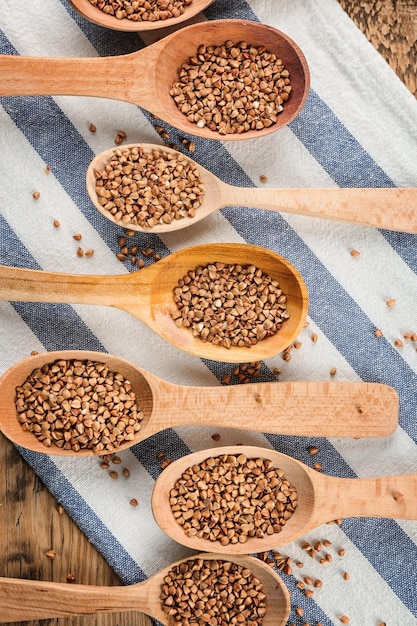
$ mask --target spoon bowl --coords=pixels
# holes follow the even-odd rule
[[[250,556],[225,556],[215,553],[207,553],[190,556],[166,567],[161,571],[142,582],[127,586],[98,586],[78,584],[74,585],[40,581],[9,578],[0,578],[0,604],[2,609],[0,619],[0,623],[5,623],[63,617],[97,615],[114,612],[139,611],[154,618],[162,624],[169,626],[172,622],[163,610],[160,595],[165,576],[177,565],[191,561],[220,561],[234,563],[250,570],[251,574],[261,582],[265,594],[266,612],[262,622],[263,626],[285,626],[290,613],[290,603],[289,592],[281,579],[269,566],[258,559]]]
[[[131,221],[127,222],[116,218],[98,202],[95,171],[102,171],[112,159],[117,151],[128,151],[139,146],[148,154],[156,150],[175,155],[183,154],[164,145],[146,144],[129,144],[116,148],[112,148],[96,155],[90,163],[86,173],[86,187],[90,198],[94,205],[104,216],[117,225],[141,232],[164,233],[178,230],[192,226],[217,211],[227,206],[255,207],[273,211],[342,221],[404,232],[417,233],[417,213],[415,209],[417,198],[417,188],[310,188],[300,189],[236,187],[223,182],[212,173],[186,155],[188,160],[197,167],[204,189],[204,194],[201,204],[194,217],[186,216],[172,221],[168,224],[163,222],[151,227],[141,226]]]
[[[284,454],[265,448],[250,446],[226,446],[197,452],[183,457],[170,464],[168,469],[164,470],[155,482],[152,500],[153,514],[158,525],[173,539],[179,543],[197,550],[210,550],[215,546],[218,552],[230,554],[255,553],[277,548],[297,539],[324,523],[346,517],[378,517],[398,519],[417,519],[417,474],[355,479],[329,477]],[[295,486],[298,496],[298,504],[294,512],[280,532],[260,538],[251,537],[244,543],[232,543],[222,546],[220,542],[186,535],[183,529],[175,520],[170,503],[170,491],[185,470],[211,457],[243,454],[249,459],[256,458],[272,460],[274,466],[283,470],[287,480]]]
[[[0,300],[78,304],[95,304],[111,306],[126,311],[146,324],[159,335],[178,348],[196,356],[224,362],[238,362],[262,360],[286,349],[296,338],[305,324],[308,307],[308,293],[303,279],[296,268],[281,256],[263,247],[237,243],[204,244],[180,250],[145,268],[123,275],[99,276],[56,273],[0,266]],[[287,299],[287,310],[290,316],[275,334],[262,340],[250,347],[227,347],[204,341],[194,335],[190,329],[178,326],[174,319],[178,312],[173,296],[173,290],[188,271],[215,262],[228,264],[254,265],[278,282]]]
[[[157,20],[153,21],[145,20],[134,21],[130,19],[126,18],[119,19],[113,15],[105,13],[100,9],[92,4],[89,0],[70,0],[70,3],[77,12],[83,17],[93,23],[106,28],[119,31],[132,32],[144,32],[176,26],[194,17],[207,8],[215,1],[213,0],[194,0],[191,4],[184,7],[184,13],[177,17],[173,17],[162,20]]]
[[[258,138],[278,130],[290,122],[303,107],[308,94],[310,83],[309,71],[304,55],[295,42],[282,32],[272,27],[254,22],[242,20],[215,20],[192,24],[176,31],[143,49],[126,55],[94,58],[52,58],[0,55],[0,95],[16,96],[31,95],[66,95],[103,97],[130,102],[144,108],[157,117],[185,133],[212,139],[235,140]],[[178,109],[169,92],[173,83],[177,80],[181,65],[194,55],[201,44],[223,45],[226,39],[239,42],[244,40],[255,46],[265,46],[269,51],[279,54],[290,73],[292,90],[291,95],[274,124],[261,130],[252,130],[240,134],[234,133],[222,134],[204,127],[200,128]]]
[[[79,350],[68,350],[37,354],[22,360],[11,367],[0,377],[0,431],[17,445],[37,452],[55,455],[80,456],[91,456],[97,453],[87,447],[76,451],[55,446],[46,447],[34,434],[23,429],[19,422],[16,407],[16,390],[34,370],[59,360],[78,360],[105,363],[111,372],[118,372],[130,381],[138,403],[144,414],[140,430],[135,433],[134,439],[114,448],[118,451],[128,448],[165,429],[193,425],[204,425],[216,428],[223,427],[291,435],[335,437],[381,437],[389,435],[395,430],[398,422],[398,397],[394,389],[383,384],[354,382],[270,382],[242,385],[197,387],[172,384],[122,358],[105,353]]]

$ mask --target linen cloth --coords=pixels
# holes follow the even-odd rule
[[[238,443],[260,445],[287,453],[309,465],[321,462],[325,473],[346,478],[417,472],[417,343],[404,339],[402,348],[393,343],[406,332],[417,332],[417,236],[330,221],[230,206],[194,226],[169,235],[137,234],[130,240],[141,248],[152,247],[163,256],[172,251],[202,242],[243,241],[271,248],[291,261],[303,275],[310,293],[309,326],[300,334],[301,350],[293,350],[287,363],[280,355],[263,362],[260,381],[277,380],[271,370],[280,368],[279,380],[331,380],[330,369],[337,368],[336,380],[383,382],[396,388],[400,399],[399,427],[390,438],[365,440],[288,437],[221,428],[219,444],[212,439],[214,429],[201,426],[164,431],[120,454],[122,465],[131,471],[129,479],[111,480],[96,458],[78,459],[20,452],[126,584],[141,581],[176,559],[191,553],[166,537],[153,520],[150,504],[153,483],[161,471],[159,453],[174,460],[194,450]],[[311,91],[302,113],[285,128],[267,137],[248,141],[220,142],[192,138],[197,146],[192,158],[230,184],[258,186],[262,174],[270,187],[417,187],[417,102],[334,0],[216,0],[201,19],[242,18],[261,21],[288,33],[304,50],[311,72]],[[85,190],[85,171],[94,154],[114,146],[115,134],[123,129],[129,142],[163,143],[154,126],[162,123],[135,105],[103,98],[70,97],[2,97],[0,104],[0,233],[0,260],[2,264],[70,273],[121,274],[133,269],[115,258],[122,229],[107,221],[92,205]],[[372,626],[384,621],[390,626],[417,624],[417,522],[376,519],[347,519],[340,525],[324,525],[301,539],[312,542],[328,538],[333,561],[325,567],[306,555],[299,540],[279,549],[282,554],[304,562],[304,568],[282,576],[293,597],[289,623],[335,625],[344,613],[353,625]],[[35,350],[90,349],[117,354],[169,381],[187,385],[220,385],[222,375],[232,370],[230,364],[209,362],[180,352],[126,313],[106,307],[0,302],[0,373]],[[34,0],[25,3],[3,0],[0,7],[0,53],[40,56],[95,56],[125,54],[144,47],[152,38],[106,30],[79,17],[65,0]],[[324,582],[309,600],[295,584],[306,575]],[[179,140],[185,135],[163,123],[170,140],[186,152]],[[92,258],[77,258],[77,245],[95,250]],[[314,458],[308,451],[310,444],[320,449]],[[304,608],[303,619],[294,613],[295,606]],[[393,308],[385,305],[388,298],[396,299]],[[382,329],[383,337],[375,338],[374,329]],[[130,498],[138,498],[139,506],[131,507]],[[31,195],[36,189],[41,195],[36,202]],[[343,558],[336,555],[339,548],[347,550]],[[341,577],[345,570],[351,575],[347,582]],[[82,232],[82,243],[71,237]],[[90,122],[98,128],[90,133]]]

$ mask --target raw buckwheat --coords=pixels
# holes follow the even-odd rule
[[[228,40],[222,45],[200,45],[193,56],[180,67],[178,78],[171,87],[170,94],[179,110],[193,123],[200,128],[206,127],[223,135],[229,134],[244,133],[251,130],[261,130],[274,124],[290,96],[291,90],[289,71],[285,68],[282,60],[262,46],[256,47],[244,41],[236,42]]]
[[[206,266],[199,266],[189,272],[178,282],[178,286],[174,289],[174,301],[179,312],[172,315],[178,326],[188,328],[203,341],[221,345],[227,348],[234,347],[249,347],[276,333],[289,316],[287,309],[287,297],[280,288],[279,283],[254,265],[227,264],[219,262],[215,262]]]
[[[260,538],[280,532],[297,507],[297,493],[295,487],[287,479],[282,470],[274,466],[271,460],[258,458],[248,459],[244,454],[211,457],[187,469],[175,483],[170,492],[170,504],[175,520],[183,529],[187,536],[193,536],[226,545],[246,542],[251,538]]]
[[[46,447],[56,446],[62,449],[77,452],[84,449],[90,449],[99,454],[105,454],[113,451],[126,442],[132,441],[139,430],[143,415],[129,381],[120,373],[111,371],[106,364],[87,360],[67,360],[61,359],[34,370],[16,390],[16,407],[18,419],[24,430],[32,432]]]
[[[184,217],[194,217],[201,204],[204,194],[204,187],[197,167],[186,157],[180,153],[174,155],[161,148],[146,152],[139,146],[115,149],[112,157],[102,170],[95,170],[94,174],[96,181],[95,189],[99,204],[124,226],[137,225],[146,228],[151,228],[159,224],[167,224]]]

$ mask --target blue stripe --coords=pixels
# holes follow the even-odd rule
[[[395,186],[391,179],[373,160],[353,136],[337,118],[328,106],[318,96],[315,92],[311,90],[305,106],[298,116],[289,124],[290,128],[311,154],[340,187],[364,187],[391,188]],[[417,274],[417,256],[415,252],[417,241],[417,235],[395,231],[381,230],[381,233],[396,252],[413,271]]]
[[[392,181],[374,161],[321,98],[312,89],[305,105],[300,113],[289,125],[292,131],[312,155],[340,187],[395,187]]]
[[[371,524],[369,518],[359,520],[345,519],[342,524],[342,529],[356,546],[368,559],[414,616],[417,617],[417,572],[416,568],[417,556],[417,550],[415,545],[394,520],[373,519]],[[383,536],[383,543],[375,539]],[[401,546],[400,552],[397,546]]]
[[[237,15],[240,19],[244,19],[252,21],[258,21],[256,15],[244,0],[235,0],[231,3],[230,0],[216,0],[204,13],[207,18],[212,20],[217,19],[236,19]]]
[[[144,573],[113,535],[66,478],[57,468],[49,455],[32,452],[19,447],[18,449],[23,458],[32,466],[42,481],[47,485],[49,490],[59,503],[63,505],[65,510],[74,520],[95,547],[100,551],[111,566],[125,584],[131,584],[139,582],[146,578]]]
[[[173,461],[190,453],[191,451],[172,429],[167,429],[156,434],[131,448],[131,450],[139,461],[154,480],[161,474],[161,461],[169,458]],[[164,455],[161,459],[158,458],[159,453]]]

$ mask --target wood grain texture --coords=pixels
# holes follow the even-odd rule
[[[417,48],[417,4],[415,0],[338,0],[341,6],[352,19],[368,39],[397,74],[411,92],[417,97],[417,81],[416,70]]]
[[[66,514],[60,515],[55,501],[21,457],[13,445],[0,434],[0,574],[6,576],[50,580],[65,582],[67,573],[74,572],[77,582],[89,584],[104,584],[119,585],[120,581],[105,561]],[[417,32],[417,3],[413,0],[339,0],[342,7],[391,66],[412,93],[417,96],[417,81],[415,68]],[[132,626],[150,626],[150,620],[139,614],[114,614],[81,618],[65,618],[26,622],[27,626]],[[51,562],[43,553],[52,547],[52,539],[58,547],[56,558]]]
[[[60,512],[58,504],[39,479],[10,442],[0,433],[0,555],[0,575],[15,578],[61,582],[66,583],[68,574],[75,576],[75,583],[120,586],[121,582],[104,559],[82,533],[65,512]],[[118,613],[94,616],[39,620],[24,622],[28,626],[111,626],[115,624],[119,626],[149,626],[150,620],[142,614],[136,613]],[[51,559],[46,556],[48,550],[55,550],[55,558]]]

